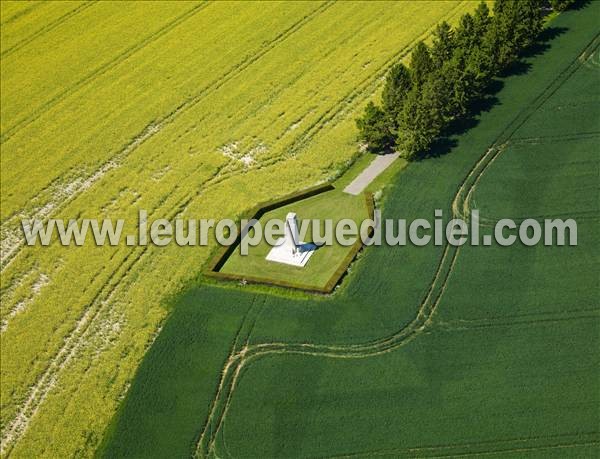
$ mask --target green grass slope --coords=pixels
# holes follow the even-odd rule
[[[599,372],[598,245],[600,241],[598,202],[589,196],[597,190],[599,121],[597,49],[580,57],[598,35],[599,2],[592,2],[582,9],[561,14],[550,26],[544,46],[526,60],[525,73],[504,78],[493,108],[481,114],[474,129],[453,139],[456,144],[448,154],[409,166],[386,197],[384,216],[392,218],[432,217],[434,209],[465,211],[478,206],[492,218],[575,214],[579,224],[579,247],[569,247],[401,247],[370,248],[354,267],[342,290],[331,298],[310,300],[278,297],[249,290],[201,286],[183,296],[144,362],[98,454],[139,457],[203,455],[223,457],[402,456],[436,456],[463,454],[533,457],[576,457],[597,455],[600,393]]]

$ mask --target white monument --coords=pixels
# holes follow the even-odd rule
[[[284,229],[284,237],[277,240],[276,244],[270,251],[266,257],[266,260],[282,263],[299,267],[304,267],[317,247],[313,244],[308,244],[299,241],[299,233],[296,215],[293,211],[287,214]]]

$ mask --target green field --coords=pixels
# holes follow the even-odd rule
[[[352,250],[353,245],[342,245],[333,240],[333,245],[323,245],[316,250],[305,267],[301,268],[268,261],[264,259],[272,248],[264,239],[254,247],[249,247],[247,255],[242,255],[239,248],[234,251],[219,272],[245,277],[256,277],[270,280],[290,282],[310,288],[324,288],[344,260]],[[335,189],[267,212],[258,220],[264,229],[268,220],[274,219],[285,221],[286,215],[290,212],[296,212],[299,226],[305,220],[309,221],[306,227],[306,236],[301,242],[323,244],[323,239],[313,239],[313,234],[325,235],[325,220],[331,220],[333,229],[341,220],[349,219],[355,222],[358,229],[364,220],[371,218],[368,211],[365,195],[356,196],[343,193],[339,188]],[[319,220],[322,224],[317,228],[313,228],[313,220]]]
[[[562,14],[549,25],[544,45],[524,61],[526,71],[503,78],[492,108],[479,116],[475,127],[454,139],[457,145],[445,156],[412,164],[396,177],[384,196],[384,217],[405,218],[430,217],[436,207],[459,216],[479,207],[485,219],[574,215],[578,223],[578,247],[413,247],[381,247],[367,249],[334,297],[305,299],[275,296],[252,288],[194,287],[182,294],[165,326],[139,368],[130,390],[106,435],[99,455],[147,457],[202,455],[220,457],[398,457],[462,455],[508,457],[597,457],[600,445],[599,320],[599,206],[597,195],[600,161],[597,153],[600,136],[598,29],[599,2],[591,2],[583,8]]]
[[[360,153],[354,122],[368,100],[377,95],[389,66],[407,57],[417,40],[428,37],[436,23],[445,19],[453,23],[477,4],[466,1],[393,3],[309,2],[267,2],[257,7],[253,2],[0,2],[0,120],[0,151],[1,315],[0,410],[3,456],[91,456],[133,381],[138,365],[158,334],[178,292],[195,281],[215,247],[195,248],[143,246],[24,247],[19,223],[22,218],[125,218],[125,234],[134,229],[139,208],[147,210],[150,218],[235,218],[258,204],[339,176]],[[245,298],[217,332],[226,341],[210,358],[204,396],[212,397],[216,376],[223,361],[219,353],[230,347],[229,329],[245,306]],[[195,411],[186,430],[183,447],[190,451],[205,413]],[[299,302],[297,314],[305,314],[308,306]]]

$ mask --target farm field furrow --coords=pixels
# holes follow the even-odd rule
[[[454,139],[457,145],[443,157],[410,164],[388,193],[384,202],[384,217],[413,219],[437,208],[458,216],[479,206],[484,217],[567,214],[572,208],[580,217],[578,247],[401,247],[369,248],[353,267],[344,288],[331,299],[286,298],[241,288],[196,287],[183,295],[143,363],[101,449],[101,454],[143,456],[171,451],[179,455],[269,457],[358,456],[522,455],[567,457],[596,456],[599,446],[599,398],[597,349],[599,335],[598,284],[599,202],[588,198],[597,187],[599,165],[595,133],[600,114],[594,101],[600,73],[596,65],[599,3],[593,1],[581,9],[562,14],[550,24],[546,41],[536,55],[527,57],[525,74],[505,76],[494,107],[478,116],[476,127]],[[568,146],[532,131],[545,122],[553,127],[551,136],[569,138]],[[208,315],[223,318],[223,332],[203,327]],[[586,113],[585,125],[569,114]],[[203,329],[200,337],[185,332],[182,323],[186,330]],[[212,353],[219,348],[221,365]]]
[[[1,41],[0,46],[0,58],[13,51],[44,33],[47,30],[61,23],[71,15],[81,10],[82,6],[86,5],[91,6],[92,2],[88,4],[82,1],[58,2],[53,3],[40,1],[22,2],[6,2],[2,7],[2,18],[0,34]]]
[[[132,230],[140,207],[148,211],[150,218],[173,218],[178,215],[206,218],[232,217],[277,193],[285,194],[327,179],[357,154],[353,119],[369,97],[378,91],[382,77],[390,64],[405,57],[417,39],[425,37],[440,19],[455,21],[460,14],[476,6],[468,2],[431,2],[426,4],[266,3],[259,11],[249,3],[161,3],[144,10],[137,6],[101,32],[89,25],[118,16],[117,4],[101,2],[81,11],[8,54],[2,66],[3,117],[2,169],[2,360],[1,405],[4,448],[14,457],[88,455],[98,444],[139,363],[169,311],[168,298],[198,273],[212,248],[148,247],[59,247],[24,247],[16,236],[21,217],[123,217]],[[20,80],[31,102],[25,106],[15,91]],[[24,74],[19,64],[24,58],[39,70]],[[23,40],[40,30],[37,22],[21,36]],[[103,32],[107,38],[100,50],[93,44]],[[10,23],[14,26],[32,16],[24,14]],[[56,64],[62,74],[41,71]],[[122,27],[126,32],[119,41],[113,35]],[[44,164],[31,153],[44,151]],[[77,40],[79,53],[69,51]],[[10,253],[4,261],[5,240]]]

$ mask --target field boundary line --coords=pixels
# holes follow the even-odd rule
[[[83,309],[72,330],[66,334],[62,345],[58,350],[54,357],[49,359],[48,364],[40,373],[40,375],[30,387],[23,403],[15,409],[16,413],[12,420],[6,422],[7,427],[1,431],[0,446],[0,454],[8,456],[27,429],[30,421],[35,415],[43,402],[58,380],[61,372],[76,354],[81,346],[86,333],[95,321],[104,311],[110,307],[110,300],[112,296],[142,258],[147,254],[151,245],[135,247],[129,251],[124,251],[124,256],[116,268],[112,269],[107,279],[100,287],[90,302]],[[175,216],[180,210],[181,204],[173,207],[169,219]],[[208,186],[215,176],[206,179],[199,189]],[[130,257],[133,258],[120,274],[121,268],[125,266]],[[217,170],[216,174],[218,175],[225,165]],[[155,209],[150,216],[153,216],[157,209]],[[165,199],[173,195],[171,192]]]
[[[206,425],[212,425],[215,415],[217,420],[215,432],[207,439],[206,430],[203,431],[196,446],[195,456],[207,457],[212,451],[221,426],[227,413],[242,367],[253,359],[270,354],[296,354],[336,358],[364,358],[392,351],[410,341],[428,327],[446,289],[461,248],[451,247],[446,243],[437,269],[431,282],[427,293],[418,309],[416,317],[409,324],[390,336],[369,343],[353,345],[323,345],[308,343],[262,343],[249,346],[229,360],[225,373],[235,364],[235,369],[230,378],[230,383],[220,409],[218,400],[213,406],[220,411],[218,415],[214,409],[209,414]],[[459,218],[460,200],[466,191],[466,197],[462,206],[464,210],[471,194],[485,172],[505,147],[510,138],[532,115],[553,94],[564,84],[578,67],[578,57],[570,63],[525,107],[517,113],[500,132],[487,150],[473,166],[459,185],[452,202],[452,212],[455,218]],[[219,390],[217,396],[223,391]]]
[[[176,118],[245,70],[287,38],[334,4],[330,1],[319,6],[276,36],[273,40],[264,45],[253,55],[247,56],[239,63],[231,68],[219,78],[213,80],[194,96],[185,100],[168,113],[148,125],[125,146],[117,153],[106,161],[88,177],[89,178],[98,177],[82,189],[75,190],[64,199],[60,199],[57,203],[47,203],[43,208],[50,204],[51,208],[47,215],[42,215],[43,219],[47,218],[49,214],[59,209],[72,200],[82,191],[88,188],[110,170],[117,168],[124,159],[128,155],[143,143],[158,133],[166,126],[172,123]],[[18,230],[12,230],[6,227],[16,223],[10,221],[17,216],[13,215],[4,222],[1,229],[3,233],[11,233],[10,237],[18,239],[8,250],[3,249],[0,264],[0,273],[4,271],[10,263],[18,254],[24,240]],[[219,173],[212,178],[218,182],[223,179]],[[205,2],[196,7],[194,13],[198,11],[199,6],[206,7],[209,3]],[[189,196],[189,202],[202,191],[198,190],[194,196]],[[230,161],[227,166],[231,165],[234,161]],[[240,171],[233,171],[235,175]],[[37,218],[34,214],[31,218]],[[182,208],[188,204],[184,203]],[[84,184],[88,182],[86,178]],[[3,234],[3,239],[7,239]]]

